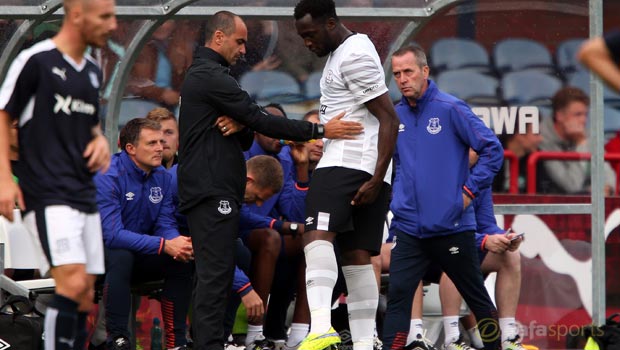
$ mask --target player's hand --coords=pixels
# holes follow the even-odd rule
[[[194,259],[193,249],[190,237],[183,236],[179,236],[175,238],[170,240],[166,240],[164,250],[165,253],[173,257],[175,261],[188,262]]]
[[[305,144],[306,143],[293,143],[289,145],[290,149],[290,154],[292,158],[295,165],[301,165],[308,164],[309,162],[309,152]]]
[[[507,249],[508,250],[512,252],[518,250],[520,246],[524,239],[524,237],[522,236],[518,237],[515,239],[512,238],[516,235],[516,233],[512,233],[507,236],[507,237],[510,241],[510,244]]]
[[[471,203],[472,199],[468,196],[466,194],[462,193],[463,199],[463,210],[465,210]]]
[[[363,184],[358,190],[356,194],[351,202],[351,205],[358,206],[369,204],[374,202],[378,196],[383,184],[383,179],[377,180],[373,178]]]
[[[101,134],[94,137],[88,144],[83,154],[84,158],[88,159],[87,165],[88,169],[92,172],[101,171],[99,172],[104,173],[108,170],[110,163],[110,158],[111,160],[109,145],[107,139]]]
[[[0,182],[0,215],[6,217],[9,221],[13,221],[13,211],[17,202],[19,208],[23,210],[25,209],[25,205],[22,192],[17,183],[13,181],[12,177],[8,176],[7,179]]]
[[[507,236],[503,234],[489,234],[485,242],[484,248],[490,252],[498,254],[504,253],[509,247],[511,243],[510,240],[510,234]]]
[[[330,139],[355,139],[357,135],[361,134],[364,130],[362,124],[358,122],[346,121],[341,120],[344,116],[346,112],[342,112],[333,118],[326,124],[324,126],[324,137]]]
[[[243,304],[246,309],[248,319],[249,323],[255,323],[259,322],[262,318],[264,314],[264,306],[262,300],[254,290],[252,290],[242,297],[241,298]]]
[[[161,95],[161,99],[163,103],[169,106],[174,106],[178,104],[180,96],[179,92],[169,88],[165,88]]]
[[[229,136],[243,129],[244,125],[239,123],[233,119],[227,116],[221,116],[217,119],[215,124],[221,132],[222,132],[223,136]]]

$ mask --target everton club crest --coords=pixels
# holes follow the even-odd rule
[[[231,209],[229,201],[225,200],[221,200],[219,203],[219,205],[218,210],[221,214],[226,215],[230,214],[232,211],[232,207]]]
[[[429,118],[429,123],[426,128],[429,133],[435,135],[433,134],[438,134],[441,130],[442,128],[440,124],[439,123],[439,117]]]
[[[156,204],[160,202],[163,198],[163,196],[162,191],[160,187],[151,187],[150,190],[149,199],[152,203]]]

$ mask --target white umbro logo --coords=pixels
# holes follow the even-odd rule
[[[128,201],[132,201],[134,199],[135,195],[133,192],[129,192],[125,194],[127,202]]]
[[[306,223],[306,225],[311,225],[313,224],[314,218],[312,217],[307,217],[305,221]]]
[[[459,253],[459,248],[457,247],[451,247],[449,250],[452,255],[460,254]]]
[[[7,349],[11,347],[11,345],[5,341],[1,339],[0,340],[0,350],[2,350]]]
[[[404,132],[405,130],[405,126],[404,124],[400,124],[398,130],[398,132]]]
[[[64,81],[66,81],[66,68],[61,69],[57,67],[53,67],[52,69],[52,73],[57,75]]]

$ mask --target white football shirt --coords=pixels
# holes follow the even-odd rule
[[[374,174],[378,153],[378,140],[379,120],[366,108],[365,103],[387,92],[384,74],[378,54],[373,44],[367,36],[362,34],[354,34],[346,39],[337,49],[330,54],[324,68],[320,83],[321,96],[320,101],[320,120],[323,125],[342,112],[347,112],[342,120],[361,122],[365,131],[353,140],[325,140],[323,156],[316,168],[339,166],[364,171],[370,174]],[[391,162],[384,179],[386,183],[391,183],[392,167]]]

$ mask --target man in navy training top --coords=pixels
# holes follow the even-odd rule
[[[101,237],[101,226],[95,198],[96,192],[92,177],[96,171],[108,169],[110,159],[109,144],[101,132],[98,116],[99,110],[99,89],[102,83],[102,73],[92,58],[84,54],[88,46],[103,47],[117,26],[114,0],[65,0],[63,24],[59,32],[51,39],[40,42],[20,53],[11,65],[0,89],[0,196],[0,214],[12,220],[16,202],[25,213],[24,222],[29,231],[39,238],[47,259],[41,268],[43,274],[49,266],[56,285],[55,296],[46,311],[44,348],[62,350],[84,348],[86,335],[86,318],[93,302],[95,275],[104,273],[103,243]],[[12,170],[9,159],[9,132],[11,120],[18,120],[20,163]],[[11,169],[20,180],[20,187],[13,180]]]

